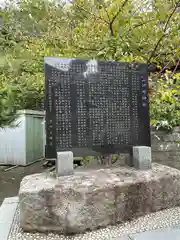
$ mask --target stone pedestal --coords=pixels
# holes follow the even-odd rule
[[[64,151],[66,152],[57,152],[56,170],[57,177],[62,176],[72,175],[74,171],[73,166],[73,152],[69,151]]]
[[[24,231],[51,232],[53,231],[65,234],[70,234],[84,232],[88,230],[92,230],[132,219],[150,213],[177,206],[180,206],[180,171],[163,165],[153,164],[151,170],[141,171],[128,167],[124,167],[77,172],[72,175],[56,178],[44,173],[27,176],[22,180],[19,193],[20,211],[20,225]]]
[[[134,146],[133,149],[133,165],[136,169],[143,170],[147,170],[152,168],[152,162],[151,151],[151,147],[143,146]]]

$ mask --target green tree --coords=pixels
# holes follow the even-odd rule
[[[17,8],[10,4],[4,9],[0,13],[3,19],[3,23],[0,27],[0,88],[3,92],[3,96],[9,96],[13,101],[3,102],[3,108],[16,110],[25,108],[34,109],[40,109],[44,96],[44,83],[43,62],[44,56],[58,56],[92,58],[122,61],[139,61],[149,63],[155,63],[161,66],[170,61],[175,61],[180,58],[180,47],[179,43],[180,31],[180,15],[177,11],[180,3],[180,1],[156,0],[154,6],[148,11],[143,8],[147,7],[146,1],[142,1],[140,5],[131,0],[109,0],[105,1],[101,0],[97,1],[89,0],[75,0],[68,3],[60,3],[44,0],[20,0]],[[6,111],[1,110],[3,116],[7,115]],[[12,91],[8,92],[10,88]]]

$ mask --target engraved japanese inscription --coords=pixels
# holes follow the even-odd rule
[[[110,153],[127,151],[135,145],[139,145],[150,146],[149,116],[148,95],[148,73],[146,64],[127,63],[104,61],[58,58],[48,57],[45,58],[46,104],[46,130],[47,140],[46,153],[47,157],[52,157],[56,155],[56,151],[73,150],[76,155],[81,155],[88,154],[88,150],[92,150],[96,152],[106,152]]]

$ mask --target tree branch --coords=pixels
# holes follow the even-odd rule
[[[153,58],[156,51],[163,39],[166,35],[166,31],[168,27],[170,21],[176,11],[180,4],[180,2],[179,0],[176,4],[176,5],[171,13],[168,18],[165,24],[163,29],[163,33],[162,35],[157,42],[147,62],[148,63],[150,63],[151,59]]]
[[[122,12],[123,9],[128,2],[130,0],[124,0],[123,4],[121,5],[118,11],[114,16],[111,21],[111,23],[112,25],[118,16],[120,12]]]
[[[78,3],[73,3],[71,0],[70,3],[75,5],[78,9],[83,11],[95,17],[95,18],[100,20],[106,23],[107,24],[109,24],[109,22],[102,18],[91,12],[87,10],[83,7],[77,4]]]
[[[151,19],[145,22],[138,23],[133,26],[130,28],[125,32],[122,34],[125,36],[131,32],[133,30],[137,28],[147,24],[154,21],[154,19]]]
[[[111,21],[110,17],[104,2],[103,1],[102,5],[107,15],[109,22]]]
[[[112,19],[109,23],[110,33],[111,31],[111,36],[114,36],[113,24],[116,19],[120,13],[120,11],[121,13],[123,9],[128,2],[128,0],[124,0],[123,4],[119,7],[119,9]]]
[[[124,0],[123,4],[119,7],[119,9],[115,15],[113,17],[109,23],[110,34],[113,38],[115,34],[114,35],[114,31],[113,26],[114,22],[120,13],[120,11],[121,13],[123,9],[128,2],[130,0]],[[117,50],[117,48],[115,45],[113,48],[112,58],[115,59],[115,55]]]
[[[176,72],[176,71],[180,64],[180,58],[177,63],[175,69],[174,67],[173,76]]]
[[[98,49],[96,48],[87,48],[76,45],[73,43],[71,43],[73,47],[77,48],[75,49],[80,49],[81,50],[94,52],[101,51],[105,48],[103,47]]]

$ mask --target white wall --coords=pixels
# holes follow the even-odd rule
[[[17,123],[19,123],[19,126],[15,128],[8,128],[0,129],[0,164],[3,165],[21,165],[25,164],[26,152],[25,154],[26,149],[25,142],[25,115],[24,117],[23,115],[18,118]]]

